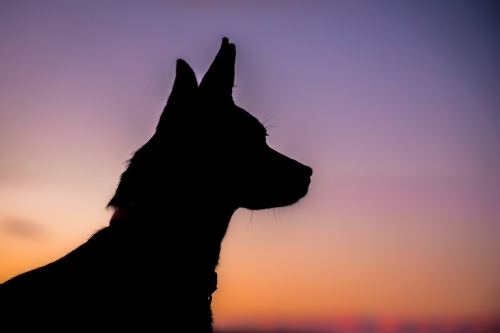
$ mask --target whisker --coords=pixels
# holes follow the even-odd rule
[[[265,128],[267,126],[265,124],[270,120],[276,116],[277,115],[274,115],[268,118],[263,122],[262,123],[262,124]]]
[[[251,210],[251,213],[250,218],[247,224],[247,231],[248,229],[248,228],[252,223],[253,216],[254,210]]]

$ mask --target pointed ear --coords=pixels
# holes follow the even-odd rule
[[[235,45],[229,43],[228,38],[224,37],[222,41],[222,45],[212,64],[200,83],[200,93],[205,97],[212,99],[228,98],[232,99],[232,89],[234,84],[235,62],[235,58],[236,54]]]
[[[180,113],[190,111],[195,103],[198,92],[198,86],[195,74],[189,65],[184,60],[178,59],[176,67],[176,76],[172,90],[157,127],[157,131],[165,127],[168,122],[168,118]]]

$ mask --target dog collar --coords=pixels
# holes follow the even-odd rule
[[[115,211],[111,217],[110,222],[110,223],[114,220],[120,219],[124,219],[129,217],[131,213],[132,208],[131,207],[127,205],[128,206],[122,206],[115,210]]]

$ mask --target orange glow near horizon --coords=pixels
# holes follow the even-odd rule
[[[496,295],[490,295],[491,287],[495,285],[499,274],[498,267],[493,267],[488,259],[481,263],[471,254],[464,253],[456,263],[437,253],[439,245],[445,248],[447,244],[422,244],[423,248],[417,249],[418,243],[425,238],[424,230],[412,230],[414,239],[408,236],[398,245],[380,235],[356,237],[355,242],[332,238],[333,244],[328,244],[328,240],[316,237],[316,249],[307,242],[308,234],[302,233],[303,244],[293,244],[289,230],[284,230],[283,224],[273,224],[272,236],[250,240],[252,236],[245,225],[245,217],[241,216],[233,222],[227,241],[239,242],[244,252],[234,253],[224,252],[225,246],[237,246],[224,243],[222,261],[219,271],[221,290],[214,295],[214,311],[222,318],[237,318],[245,316],[264,318],[271,313],[280,318],[303,318],[314,317],[327,318],[333,314],[343,314],[347,316],[356,316],[430,319],[428,318],[496,317],[498,312]],[[471,264],[476,266],[475,272],[470,270]],[[241,242],[249,241],[248,248]],[[273,242],[272,249],[267,242]],[[375,222],[372,215],[371,222],[380,225]],[[447,249],[456,253],[457,249]],[[365,230],[368,234],[374,230]]]

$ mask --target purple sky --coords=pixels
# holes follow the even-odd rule
[[[271,127],[269,144],[315,169],[309,196],[292,208],[254,213],[237,212],[224,244],[221,266],[228,288],[219,291],[219,318],[259,318],[278,313],[282,304],[260,313],[242,305],[233,313],[228,310],[245,287],[236,284],[242,271],[267,272],[257,290],[288,273],[308,271],[308,275],[281,286],[285,295],[304,283],[321,285],[331,301],[320,302],[321,292],[303,292],[302,299],[324,305],[316,314],[431,315],[500,315],[500,105],[500,13],[497,6],[469,1],[368,2],[120,1],[3,1],[0,5],[0,245],[0,267],[13,267],[0,272],[0,280],[59,257],[82,242],[96,229],[106,224],[110,214],[103,209],[115,188],[125,160],[151,136],[172,85],[176,58],[187,60],[200,80],[218,50],[222,36],[227,36],[237,47],[235,102]],[[403,296],[377,303],[381,292]],[[362,280],[367,273],[389,285]],[[359,290],[368,291],[356,301],[347,302]],[[289,309],[282,316],[298,316],[302,311]],[[420,299],[423,290],[439,295]],[[422,277],[413,281],[412,273]]]

